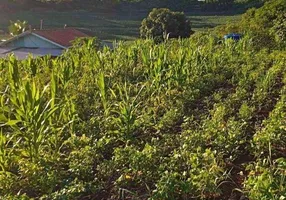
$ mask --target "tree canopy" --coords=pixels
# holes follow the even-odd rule
[[[143,20],[140,29],[140,34],[142,38],[148,38],[152,37],[153,38],[157,41],[162,41],[164,34],[169,36],[168,37],[174,38],[183,37],[181,38],[189,37],[192,32],[191,29],[190,22],[186,17],[184,13],[180,12],[172,12],[171,10],[164,8],[157,9],[155,8],[149,13],[148,17]]]

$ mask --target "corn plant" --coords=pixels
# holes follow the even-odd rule
[[[219,41],[219,37],[210,32],[194,34],[190,39],[169,39],[159,44],[150,39],[115,43],[113,49],[97,47],[94,40],[85,40],[68,49],[62,56],[54,59],[47,57],[35,59],[30,58],[21,61],[12,56],[0,61],[0,198],[9,199],[25,198],[30,199],[145,199],[222,199],[247,197],[251,199],[283,199],[285,192],[285,119],[285,51],[277,48],[257,49],[250,34],[239,41]]]
[[[140,102],[138,102],[140,95],[144,88],[144,86],[142,86],[134,98],[131,97],[131,88],[127,86],[126,82],[123,88],[121,89],[118,85],[117,88],[118,94],[113,90],[111,89],[110,91],[112,94],[114,98],[119,98],[120,100],[117,106],[115,107],[118,107],[112,111],[119,117],[113,119],[117,122],[117,123],[120,128],[123,132],[123,138],[128,140],[132,139],[132,130],[133,132],[135,122],[138,117],[136,112],[139,106],[140,106]]]

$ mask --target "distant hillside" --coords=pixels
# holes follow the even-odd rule
[[[196,0],[70,0],[66,1],[60,0],[16,0],[14,1],[4,0],[5,4],[13,5],[20,9],[32,9],[36,7],[43,7],[51,9],[68,10],[78,9],[97,10],[112,10],[116,11],[121,10],[137,10],[148,9],[156,7],[167,7],[172,9],[183,10],[189,10],[209,12],[215,12],[238,11],[242,12],[246,9],[250,7],[257,7],[262,5],[263,0],[215,0],[217,1],[203,0],[200,1]]]

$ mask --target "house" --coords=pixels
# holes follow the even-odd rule
[[[69,28],[63,29],[41,30],[30,30],[1,43],[0,44],[0,58],[6,57],[8,55],[13,54],[20,60],[27,58],[28,56],[37,57],[41,57],[46,55],[50,55],[54,57],[61,55],[63,51],[67,49],[72,45],[72,41],[77,38],[84,37],[90,37],[92,36],[91,32],[83,29]]]

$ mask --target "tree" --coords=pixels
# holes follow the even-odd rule
[[[184,13],[182,12],[173,12],[166,8],[161,8],[157,9],[155,8],[149,13],[148,17],[143,20],[141,24],[140,31],[140,36],[143,38],[153,38],[157,41],[162,41],[164,37],[164,35],[169,35],[170,38],[178,38],[180,37],[185,38],[190,36],[193,32],[191,29],[190,22],[186,17]]]
[[[12,36],[18,35],[26,31],[26,30],[28,26],[28,25],[27,21],[22,21],[18,20],[14,22],[12,21],[10,21],[10,26],[8,27],[9,31]]]

